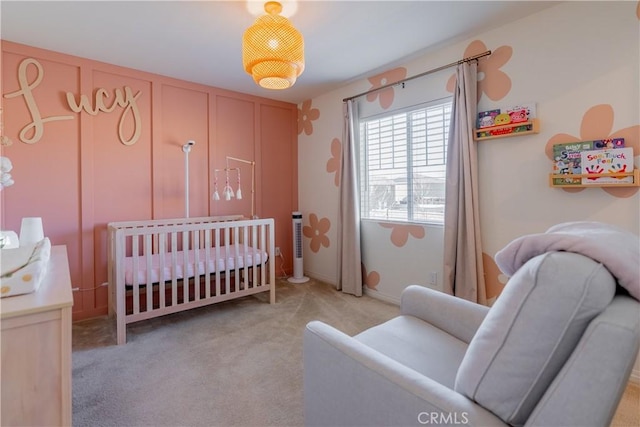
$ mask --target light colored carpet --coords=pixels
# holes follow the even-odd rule
[[[116,347],[115,322],[107,317],[77,322],[73,325],[73,426],[303,426],[302,363],[302,338],[304,327],[310,320],[322,320],[351,335],[396,316],[399,307],[364,296],[359,298],[337,292],[329,285],[312,280],[306,284],[294,285],[279,280],[276,305],[268,305],[268,295],[262,294],[130,325],[128,329],[128,344]],[[631,384],[626,390],[611,427],[640,427],[640,394],[638,385]]]
[[[73,425],[78,426],[297,426],[303,425],[302,378],[302,341],[304,326],[311,320],[323,320],[349,334],[354,334],[397,315],[399,307],[365,296],[358,298],[335,291],[332,286],[313,281],[295,286],[283,280],[277,284],[277,304],[269,305],[266,293],[129,325],[126,345],[115,346],[115,322],[107,317],[73,323]]]

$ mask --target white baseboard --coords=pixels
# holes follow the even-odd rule
[[[370,289],[365,286],[364,289],[364,294],[373,298],[381,300],[396,305],[400,306],[400,299],[395,297],[393,297],[383,294],[378,291],[371,289]]]
[[[377,299],[396,305],[400,306],[400,299],[398,298],[383,294],[378,291],[370,289],[365,286],[364,285],[363,290],[364,294],[373,298]],[[336,286],[336,278],[331,278],[316,272],[305,270],[304,274],[309,277]]]
[[[636,384],[636,385],[640,385],[640,370],[638,370],[634,369],[631,374],[630,379],[629,377],[629,382]]]
[[[336,286],[336,278],[334,277],[328,277],[319,273],[314,272],[305,270],[304,273],[307,276],[314,279],[319,280],[325,283],[327,283],[331,285]]]

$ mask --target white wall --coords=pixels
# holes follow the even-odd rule
[[[609,137],[620,129],[639,125],[639,24],[635,2],[567,2],[428,54],[402,65],[410,76],[460,59],[471,42],[478,39],[494,52],[504,45],[512,48],[512,56],[500,69],[511,78],[511,90],[502,99],[490,100],[485,93],[480,99],[478,111],[527,102],[536,102],[541,126],[541,134],[484,141],[478,144],[483,251],[489,264],[495,252],[519,235],[542,232],[555,223],[578,220],[593,220],[616,224],[638,234],[640,213],[638,190],[629,197],[617,197],[599,188],[590,188],[575,194],[547,186],[551,163],[544,148],[555,134],[567,134],[579,140]],[[305,274],[336,283],[336,241],[338,189],[334,182],[334,174],[327,171],[333,138],[342,141],[342,99],[368,90],[372,84],[364,78],[312,100],[310,108],[319,109],[320,117],[312,122],[314,132],[299,134],[299,204],[307,227],[311,213],[332,222],[327,235],[331,243],[315,252],[310,250],[310,238],[305,238]],[[368,272],[375,271],[381,276],[374,293],[381,298],[397,301],[402,290],[410,283],[427,284],[430,271],[438,270],[438,287],[442,274],[442,227],[426,227],[423,239],[410,238],[405,246],[397,247],[389,240],[390,230],[370,223],[363,223],[364,264]],[[392,109],[448,95],[444,88],[453,68],[408,82],[403,89],[395,88]],[[614,113],[613,122],[608,128],[607,123],[591,124],[597,130],[581,134],[582,119],[588,110],[600,104],[610,105]],[[486,266],[488,282],[500,287],[504,281],[492,264]],[[361,110],[367,114],[381,110],[379,101],[368,102],[364,97],[359,100]],[[640,154],[640,138],[637,129],[628,143],[636,143],[636,155]],[[372,76],[387,70],[375,70]]]

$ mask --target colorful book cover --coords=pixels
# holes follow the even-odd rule
[[[633,162],[634,158],[633,153],[633,148],[629,147],[627,148],[609,149],[593,150],[581,152],[581,157],[583,174],[621,173],[633,172]],[[609,183],[614,184],[633,183],[633,176],[625,176],[621,177],[598,177],[596,178],[582,177],[582,185]]]
[[[494,126],[494,118],[500,113],[500,109],[491,110],[480,112],[478,114],[477,128],[479,129]]]
[[[606,139],[559,144],[553,145],[553,156],[554,160],[553,167],[553,174],[580,174],[587,173],[582,167],[582,157],[581,152],[606,148],[616,148],[614,149],[624,148],[624,138],[614,138],[612,139]],[[554,178],[553,183],[557,185],[582,185],[584,180],[580,177],[572,177],[568,176],[565,178]]]
[[[536,104],[532,102],[530,103],[525,103],[508,107],[484,111],[478,113],[476,129],[482,129],[510,123],[525,123],[536,117]],[[508,121],[501,123],[496,123],[496,117],[498,116],[508,117]]]
[[[516,122],[527,121],[537,117],[537,111],[535,102],[528,102],[508,107],[501,109],[501,112],[508,114],[512,117],[512,122],[514,122],[514,114],[517,114],[517,116],[523,116],[519,119],[516,119]]]
[[[582,169],[581,165],[582,161],[581,152],[594,149],[594,141],[577,142],[560,144],[553,145],[553,174],[558,175],[582,174]],[[553,183],[557,185],[581,185],[582,181],[581,177],[569,177],[563,178],[553,178]]]
[[[610,139],[596,140],[594,142],[594,149],[603,149],[620,148],[624,148],[625,144],[624,143],[624,138],[608,138]]]

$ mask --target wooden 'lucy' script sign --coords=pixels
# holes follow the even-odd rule
[[[69,108],[76,113],[83,111],[94,116],[101,112],[110,113],[118,107],[123,108],[118,127],[118,135],[121,142],[125,145],[134,145],[141,135],[141,120],[139,110],[136,101],[141,95],[140,90],[134,95],[130,87],[125,86],[123,91],[116,87],[114,91],[114,100],[107,106],[107,101],[110,96],[106,89],[98,88],[95,94],[95,100],[93,106],[87,95],[81,95],[77,101],[73,93],[66,91],[66,98]],[[44,76],[43,66],[36,59],[27,58],[20,63],[18,71],[19,90],[4,95],[5,98],[23,97],[31,116],[32,121],[23,127],[19,134],[19,139],[25,143],[32,144],[40,140],[44,131],[44,124],[53,121],[74,119],[72,115],[42,117],[32,91],[41,83]],[[128,138],[124,135],[123,124],[130,115],[133,122],[133,134]],[[37,71],[35,80],[30,83],[27,78],[27,68],[31,65],[35,66]]]

